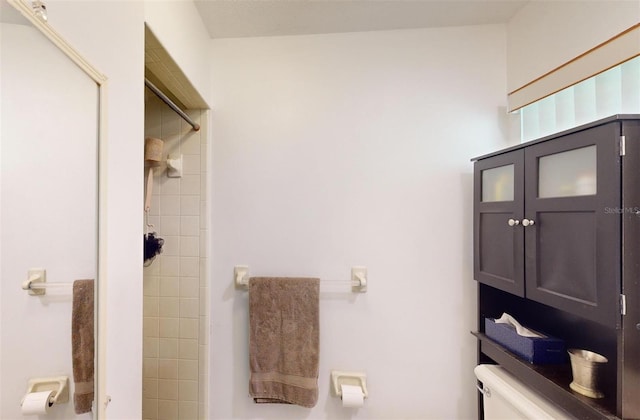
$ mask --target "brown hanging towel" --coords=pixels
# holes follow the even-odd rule
[[[254,277],[249,279],[249,307],[250,329],[249,346],[250,368],[250,395],[256,403],[289,403],[311,408],[316,405],[318,397],[319,347],[319,278],[276,278]]]
[[[72,323],[72,357],[74,388],[74,405],[76,414],[91,412],[94,398],[94,280],[75,280],[73,284]]]

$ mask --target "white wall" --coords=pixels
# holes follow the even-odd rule
[[[144,24],[143,4],[139,2],[86,1],[47,1],[49,21],[85,58],[108,77],[107,94],[107,164],[108,177],[107,196],[107,214],[108,232],[106,237],[108,258],[108,296],[100,298],[107,299],[107,390],[112,399],[107,411],[108,419],[141,419],[142,313],[142,250],[143,166],[144,112],[143,96]]]
[[[505,146],[506,43],[504,26],[476,27],[244,39],[215,40],[212,47],[213,169],[213,254],[210,418],[288,418],[375,419],[474,418],[476,399],[474,373],[476,344],[469,331],[475,329],[475,283],[472,279],[471,199],[472,157]],[[233,265],[248,264],[252,275],[298,275],[347,280],[351,266],[364,265],[369,269],[370,287],[365,295],[325,295],[321,300],[321,326],[320,399],[315,409],[276,405],[255,405],[248,396],[247,295],[232,288]],[[370,398],[359,411],[342,409],[337,399],[329,397],[330,369],[360,370],[368,373]]]
[[[145,0],[145,20],[147,24],[166,50],[179,65],[182,71],[206,102],[210,103],[209,90],[209,80],[208,51],[210,39],[198,12],[192,1],[169,1]]]
[[[0,363],[0,386],[3,390],[0,406],[0,419],[21,419],[20,401],[26,392],[28,379],[62,375],[70,377],[70,403],[53,406],[49,417],[58,419],[91,418],[91,414],[75,415],[73,405],[73,386],[71,347],[72,287],[49,289],[44,296],[30,296],[20,288],[30,268],[46,268],[47,283],[69,283],[77,279],[95,278],[97,265],[97,193],[96,84],[37,30],[25,25],[2,24],[2,132],[1,191],[2,261],[2,315],[0,319],[3,342]]]
[[[508,75],[508,91],[510,92],[528,83],[587,51],[640,22],[640,0],[600,0],[596,1],[530,1],[508,23],[508,53],[507,57]]]

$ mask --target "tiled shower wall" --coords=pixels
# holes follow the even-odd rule
[[[145,137],[155,137],[164,140],[163,163],[155,169],[149,222],[155,226],[151,229],[164,239],[163,252],[144,270],[143,379],[143,419],[159,419],[183,420],[207,418],[206,392],[207,384],[208,309],[207,304],[208,289],[206,267],[207,256],[206,149],[206,111],[196,110],[186,111],[190,118],[202,126],[198,133],[149,90],[145,88]],[[183,154],[183,175],[180,179],[167,177],[166,156]]]

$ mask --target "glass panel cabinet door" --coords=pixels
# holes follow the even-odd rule
[[[513,201],[514,197],[514,164],[510,164],[493,168],[482,170],[481,174],[482,180],[482,202]]]
[[[597,194],[597,145],[589,146],[539,157],[538,166],[538,197],[543,198],[593,195]]]
[[[481,160],[476,162],[474,168],[474,277],[478,281],[520,296],[524,296],[523,237],[520,221],[523,209],[523,152],[520,150]]]

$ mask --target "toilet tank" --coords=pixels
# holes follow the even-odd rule
[[[572,417],[548,400],[532,390],[498,365],[478,365],[474,370],[476,377],[482,382],[484,410],[484,416],[485,420],[503,419],[507,420],[526,419],[571,419]]]

